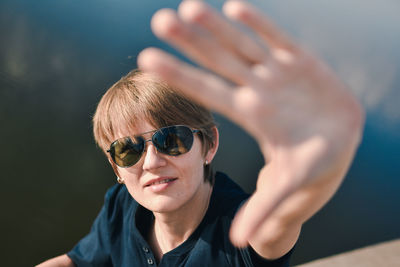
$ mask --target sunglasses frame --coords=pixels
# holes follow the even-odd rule
[[[189,129],[192,134],[193,138],[195,133],[201,133],[201,131],[197,129],[193,129],[190,127],[186,125],[169,125],[171,126],[162,127],[158,129],[145,132],[137,135],[129,136],[122,137],[115,140],[110,144],[110,148],[105,152],[109,153],[112,160],[116,165],[122,168],[128,168],[132,166],[133,166],[139,162],[143,154],[146,150],[146,143],[148,142],[152,142],[157,151],[163,154],[171,156],[178,156],[186,153],[190,151],[192,147],[193,143],[193,141],[190,147],[186,152],[178,154],[179,155],[171,155],[167,153],[165,153],[159,150],[158,146],[154,143],[153,139],[157,132],[162,131],[160,130],[165,129],[173,127],[183,127],[187,129]],[[114,144],[119,140],[123,139],[128,138],[132,141],[131,137],[136,138],[134,137],[139,138],[143,140],[143,150],[141,151],[137,161],[130,165],[126,166],[120,166],[115,160],[115,154],[114,152],[114,157],[111,151]],[[153,133],[151,137],[151,138],[146,140],[143,136],[143,135],[150,134],[148,133]]]

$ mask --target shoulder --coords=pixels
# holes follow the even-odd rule
[[[212,198],[213,204],[217,207],[214,207],[222,211],[228,212],[234,215],[239,208],[243,203],[249,196],[241,187],[225,174],[221,172],[216,173],[215,181]]]
[[[135,202],[135,201],[129,193],[125,185],[120,184],[116,184],[109,188],[105,194],[105,203],[109,205],[114,205],[118,204],[131,203]]]
[[[125,185],[119,184],[117,183],[108,189],[105,194],[105,201],[114,201],[124,199],[126,195],[129,195]]]
[[[104,199],[104,204],[103,209],[108,221],[110,222],[121,219],[121,217],[125,217],[129,213],[128,211],[137,206],[137,203],[132,197],[129,193],[125,185],[120,184],[116,184],[107,190]]]
[[[236,248],[230,241],[228,233],[233,219],[240,208],[250,196],[236,183],[225,174],[220,172],[217,172],[213,191],[210,215],[210,217],[214,219],[215,224],[209,224],[213,226],[212,231],[212,237],[209,238],[213,247],[213,250],[223,249],[229,265],[234,266],[288,266],[292,250],[281,258],[274,260],[269,260],[262,257],[252,248],[250,246],[242,249]]]
[[[221,250],[229,252],[230,255],[234,248],[229,239],[229,230],[233,219],[236,213],[244,202],[246,201],[249,195],[244,192],[239,185],[238,185],[226,175],[220,172],[217,172],[208,210],[202,223],[199,228],[201,229],[202,240],[207,240],[206,244],[209,245],[211,250]]]
[[[124,255],[130,255],[126,250],[132,228],[132,212],[138,204],[131,196],[124,185],[116,184],[106,191],[104,204],[92,225],[90,232],[84,238],[80,240],[72,250],[67,254],[77,266],[111,266],[114,261],[118,262],[123,259]]]

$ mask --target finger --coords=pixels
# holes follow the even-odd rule
[[[197,102],[210,109],[214,110],[230,117],[234,112],[231,105],[232,101],[232,93],[234,90],[222,79],[217,76],[189,65],[166,53],[156,48],[149,48],[142,51],[138,57],[138,64],[139,68],[145,71],[154,73],[164,80],[173,87],[178,89]]]
[[[214,9],[202,1],[192,0],[182,2],[179,8],[179,13],[184,21],[200,25],[209,31],[225,48],[229,49],[244,60],[250,63],[259,63],[264,61],[267,54],[265,49],[246,34],[239,30],[225,19]]]
[[[262,185],[257,184],[257,189],[262,188],[262,190],[256,191],[246,203],[239,211],[233,220],[230,232],[230,237],[233,244],[239,247],[244,247],[248,245],[248,241],[279,206],[295,189],[293,184],[287,183],[290,180],[280,177],[276,177],[270,168],[274,166],[269,166],[261,170],[265,174],[260,173],[258,184],[262,178]],[[263,179],[262,175],[267,175],[268,179]]]
[[[230,18],[234,20],[238,20],[249,27],[257,33],[260,37],[264,39],[269,46],[273,49],[285,49],[293,51],[297,48],[296,44],[290,40],[290,38],[277,27],[272,21],[267,18],[267,16],[258,11],[258,10],[249,4],[242,1],[235,0],[231,0],[225,4],[223,9],[225,14]]]
[[[164,40],[181,50],[190,58],[202,65],[214,71],[220,75],[239,85],[246,84],[253,82],[256,78],[252,73],[250,68],[241,60],[219,44],[210,34],[199,29],[189,25],[181,20],[173,10],[164,9],[159,11],[153,16],[152,23],[152,27],[153,31],[159,38]]]

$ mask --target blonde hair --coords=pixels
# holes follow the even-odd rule
[[[110,145],[115,139],[119,132],[132,132],[139,121],[144,119],[154,127],[159,128],[171,125],[186,125],[192,128],[198,129],[203,148],[204,156],[214,144],[215,137],[213,130],[215,123],[214,119],[210,111],[194,103],[177,91],[153,75],[141,72],[137,70],[133,70],[113,85],[102,97],[97,107],[93,120],[93,129],[95,141],[105,154],[109,157],[107,151]],[[209,181],[213,184],[213,173],[211,168],[208,164],[204,169],[205,180]],[[118,176],[118,172],[114,163],[112,162],[113,168]]]

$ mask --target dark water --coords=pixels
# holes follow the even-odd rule
[[[0,144],[2,151],[0,158],[1,170],[0,189],[2,218],[0,224],[3,247],[2,266],[30,266],[45,259],[68,251],[88,230],[102,203],[104,192],[114,181],[114,175],[93,141],[90,121],[96,105],[104,91],[123,74],[135,67],[136,54],[148,45],[164,47],[150,32],[149,21],[152,13],[161,6],[176,7],[179,1],[113,1],[109,0],[73,1],[8,1],[2,0],[0,4]],[[339,0],[329,4],[316,1],[302,1],[298,3],[257,3],[302,43],[326,59],[361,100],[368,112],[364,138],[355,160],[343,185],[333,199],[305,225],[292,263],[298,263],[378,242],[400,237],[400,173],[399,168],[400,152],[400,53],[399,4],[395,1],[382,1],[377,4],[365,4],[362,0],[350,3]],[[221,145],[215,168],[226,171],[249,191],[253,189],[257,173],[262,164],[262,159],[255,143],[242,131],[218,115],[221,134]],[[222,1],[215,1],[216,5],[221,5]]]

